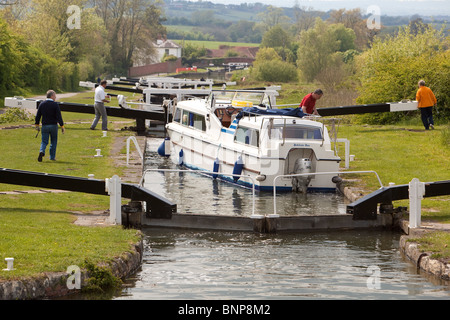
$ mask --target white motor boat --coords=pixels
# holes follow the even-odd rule
[[[314,118],[307,116],[298,108],[280,109],[272,109],[271,105],[278,93],[274,90],[260,90],[212,91],[206,99],[194,99],[179,101],[176,107],[172,121],[166,125],[168,136],[158,150],[159,155],[168,156],[176,163],[191,169],[207,171],[214,177],[250,187],[254,184],[255,190],[272,191],[275,183],[277,190],[297,190],[305,192],[335,192],[336,184],[331,180],[339,168],[340,158],[332,148],[328,131],[325,125]],[[320,173],[320,171],[331,174],[316,175],[288,176],[293,174]]]

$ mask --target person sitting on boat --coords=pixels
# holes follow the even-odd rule
[[[316,109],[315,105],[317,100],[319,100],[323,95],[323,91],[320,89],[316,89],[315,91],[306,95],[302,100],[299,106],[302,110],[304,113],[309,114],[319,115]]]

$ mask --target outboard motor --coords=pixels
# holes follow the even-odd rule
[[[304,175],[306,176],[298,176],[292,177],[292,190],[296,192],[299,192],[306,193],[307,191],[308,186],[313,176],[309,175]],[[293,174],[303,174],[312,172],[311,160],[310,160],[306,158],[299,158],[301,159],[297,159],[294,166],[294,170]]]

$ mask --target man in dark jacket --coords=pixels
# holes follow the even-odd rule
[[[56,151],[58,136],[58,124],[61,125],[62,133],[66,132],[65,131],[64,125],[59,106],[56,102],[56,94],[54,90],[49,90],[46,95],[47,99],[40,103],[35,119],[36,130],[39,130],[39,124],[42,116],[42,140],[39,153],[38,160],[40,162],[42,162],[42,158],[44,157],[46,148],[48,144],[50,136],[51,143],[49,148],[50,156],[50,160],[56,160]]]

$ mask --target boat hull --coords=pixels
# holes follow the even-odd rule
[[[275,186],[277,191],[292,191],[292,177],[286,177],[282,175],[291,173],[287,165],[288,160],[287,155],[276,155],[272,153],[268,155],[260,155],[257,151],[250,148],[237,148],[232,145],[225,145],[211,140],[206,136],[196,138],[184,132],[168,130],[170,138],[170,157],[175,164],[182,165],[190,169],[211,172],[211,176],[245,187],[252,188],[254,183],[255,190],[272,192]],[[311,180],[307,188],[307,192],[336,192],[336,187],[331,178],[337,174],[328,175],[311,175]],[[314,172],[338,172],[340,159],[318,159],[313,156]],[[242,168],[239,173],[239,158],[242,162]],[[305,148],[310,154],[312,149]],[[297,152],[299,148],[291,148]]]

